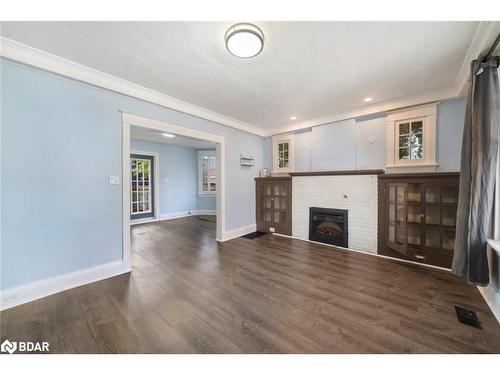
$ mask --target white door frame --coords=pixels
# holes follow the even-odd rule
[[[130,131],[130,126],[134,125],[154,130],[161,131],[203,140],[211,141],[216,143],[217,172],[216,213],[217,217],[216,226],[216,241],[223,241],[225,229],[225,140],[224,136],[214,134],[161,121],[131,114],[122,112],[122,214],[123,224],[122,228],[123,236],[123,262],[130,267],[131,262],[130,235]]]
[[[144,223],[156,221],[160,221],[160,206],[159,183],[159,154],[155,152],[136,150],[130,150],[130,154],[136,154],[148,156],[153,156],[153,176],[154,206],[153,210],[155,216],[146,218],[140,219],[131,220],[131,225],[139,224]]]

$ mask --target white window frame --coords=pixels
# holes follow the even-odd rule
[[[201,195],[205,196],[209,195],[214,197],[217,193],[218,186],[216,184],[216,190],[214,191],[204,191],[203,188],[203,158],[206,157],[215,157],[216,159],[216,165],[217,165],[216,151],[214,150],[199,150],[198,153],[198,194]],[[216,182],[217,180],[217,176],[218,172],[217,167],[216,168]]]
[[[139,157],[135,158],[131,157],[131,161],[136,160],[136,162],[140,160],[144,162],[146,160],[149,164],[149,176],[148,174],[149,188],[148,193],[149,201],[146,203],[149,203],[149,209],[146,211],[141,211],[133,212],[132,208],[134,203],[139,207],[139,203],[145,203],[145,201],[134,201],[132,197],[133,197],[133,192],[131,187],[131,191],[130,195],[131,213],[132,216],[155,212],[154,211],[153,202],[154,198],[151,193],[154,192],[154,187],[151,183],[152,180],[154,185],[154,178],[151,177],[154,176],[154,172],[151,168],[151,160],[149,159]],[[144,183],[145,180],[143,176],[142,182],[144,190]],[[139,179],[137,179],[137,185],[139,185]],[[139,190],[135,193],[139,196]],[[154,166],[154,158],[153,160],[153,168]],[[144,196],[144,191],[143,192],[143,198]],[[132,179],[131,182],[132,184]]]
[[[436,132],[437,102],[426,105],[389,112],[387,120],[388,121],[387,132],[387,163],[386,168],[388,172],[435,172],[439,164],[436,161]],[[422,121],[423,125],[423,136],[422,140],[423,148],[423,158],[419,159],[399,159],[399,124],[407,122],[411,123],[416,121]]]
[[[497,168],[496,175],[495,198],[494,206],[493,229],[492,238],[488,239],[488,243],[491,249],[496,252],[499,257],[500,255],[500,168]],[[500,148],[497,161],[497,165],[500,165]]]
[[[273,169],[273,173],[285,173],[294,172],[294,161],[295,157],[294,153],[295,149],[295,133],[287,133],[285,134],[276,135],[272,137],[272,147]],[[279,154],[278,150],[279,144],[283,143],[288,143],[288,155],[289,159],[287,168],[279,168]]]
[[[160,174],[159,175],[160,158],[159,153],[155,152],[145,151],[135,149],[131,149],[129,154],[135,154],[149,156],[153,156],[153,163],[154,167],[153,172],[153,176],[154,206],[154,217],[150,218],[140,219],[131,219],[130,225],[134,225],[139,224],[147,222],[156,221],[160,219],[160,190],[159,186]],[[129,196],[130,195],[129,199],[132,200],[131,193],[131,187]],[[130,204],[130,212],[132,216],[132,208]]]

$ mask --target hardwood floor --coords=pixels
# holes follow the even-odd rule
[[[223,243],[215,242],[215,224],[210,217],[190,217],[132,227],[133,272],[70,290],[1,312],[1,340],[30,341],[49,341],[51,352],[64,353],[482,353],[500,353],[500,326],[477,290],[449,273],[291,239],[266,235],[254,240],[239,238]],[[462,306],[477,311],[483,330],[458,324],[453,305]]]

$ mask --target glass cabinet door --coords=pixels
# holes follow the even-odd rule
[[[421,176],[417,175],[407,177],[398,175],[394,179],[383,181],[380,210],[384,210],[381,223],[379,250],[381,254],[398,257],[411,260],[448,268],[451,266],[454,246],[458,199],[458,174],[429,176],[425,175]],[[400,253],[395,255],[394,251]]]
[[[271,184],[267,183],[263,184],[263,198],[261,202],[262,202],[262,219],[267,222],[271,222],[272,220],[273,201],[272,188]]]
[[[288,211],[290,210],[289,203],[290,196],[289,188],[289,184],[280,182],[267,182],[262,184],[261,196],[262,196],[260,204],[261,210],[261,220],[265,221],[270,227],[277,227],[284,222],[289,215]]]
[[[405,254],[407,250],[407,242],[406,223],[407,211],[406,207],[407,195],[407,184],[389,183],[387,187],[387,205],[388,221],[387,246],[401,253]]]
[[[458,187],[452,186],[424,186],[425,232],[425,247],[429,256],[437,255],[442,256],[452,256],[452,252],[454,243],[458,198]]]

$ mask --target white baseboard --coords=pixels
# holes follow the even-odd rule
[[[1,291],[0,306],[0,311],[25,303],[86,284],[94,282],[111,277],[126,273],[131,271],[130,265],[125,264],[122,260],[120,260],[61,275],[37,281],[32,283],[26,284]]]
[[[160,216],[160,221],[167,220],[175,219],[177,218],[181,218],[193,215],[192,212],[194,211],[179,211],[181,212],[177,212],[162,214]]]
[[[495,288],[491,283],[486,287],[477,287],[479,291],[490,308],[499,323],[500,323],[500,290]]]
[[[195,209],[193,210],[176,212],[172,213],[161,214],[160,217],[159,221],[181,218],[190,216],[203,215],[216,215],[216,210],[199,210]]]
[[[130,225],[132,226],[135,225],[148,223],[153,222],[157,222],[161,219],[157,218],[144,218],[142,219],[135,219],[130,221]]]
[[[224,231],[222,234],[222,239],[218,240],[218,241],[222,242],[230,240],[256,231],[256,224],[253,224],[241,227],[228,231]]]
[[[194,211],[195,212],[194,215],[216,215],[216,210],[199,209]]]

